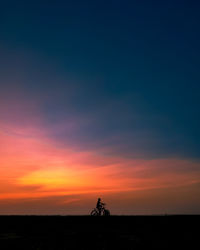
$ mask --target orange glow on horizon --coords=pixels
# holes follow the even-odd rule
[[[97,151],[80,151],[72,149],[69,144],[62,148],[55,142],[43,133],[41,129],[28,129],[31,131],[40,131],[33,134],[26,129],[25,135],[20,128],[20,133],[14,132],[18,130],[9,126],[9,130],[0,130],[0,139],[1,143],[0,148],[0,201],[6,200],[37,199],[47,197],[57,197],[73,195],[82,195],[86,196],[95,195],[119,194],[123,193],[138,192],[143,190],[155,192],[154,190],[161,190],[167,188],[172,188],[188,186],[199,183],[200,175],[198,171],[199,163],[190,160],[169,158],[170,159],[158,159],[150,160],[125,158],[121,156],[115,156],[105,155]],[[62,203],[68,205],[67,200]],[[75,202],[76,198],[71,199]]]

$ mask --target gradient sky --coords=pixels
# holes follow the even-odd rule
[[[200,31],[200,5],[197,0],[141,1],[128,0],[102,1],[60,1],[11,1],[1,2],[0,13],[0,214],[88,214],[95,205],[97,198],[101,197],[107,204],[112,214],[172,214],[177,213],[196,214],[200,213],[200,63]]]

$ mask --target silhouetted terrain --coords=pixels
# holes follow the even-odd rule
[[[66,250],[75,249],[95,250],[116,249],[170,249],[175,247],[178,249],[185,247],[189,249],[200,249],[199,236],[200,216],[122,216],[100,217],[78,216],[0,216],[0,250],[13,249],[28,250],[35,249],[39,250],[46,249]]]

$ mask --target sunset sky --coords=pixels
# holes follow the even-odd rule
[[[200,4],[196,1],[146,1],[124,0],[88,1],[60,1],[14,1],[10,0],[1,4],[0,11],[0,214],[57,214],[66,215],[89,214],[96,204],[97,198],[101,197],[112,214],[200,214],[200,207],[200,52],[199,46],[200,42]]]

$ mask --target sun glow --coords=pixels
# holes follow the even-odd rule
[[[199,162],[194,162],[182,159],[158,159],[152,160],[125,158],[121,156],[105,155],[100,153],[96,150],[91,151],[75,150],[69,145],[62,147],[57,142],[48,137],[41,127],[32,128],[26,129],[24,134],[22,128],[18,134],[19,129],[9,124],[6,129],[0,131],[0,139],[1,143],[0,148],[0,201],[7,201],[29,199],[51,199],[51,197],[56,197],[77,196],[67,199],[65,198],[57,204],[71,204],[70,201],[75,202],[82,196],[87,200],[91,195],[95,196],[113,194],[113,195],[123,193],[123,195],[127,194],[127,205],[132,198],[132,192],[139,192],[153,190],[161,193],[161,189],[189,186],[198,184],[200,177],[198,172]]]
[[[80,176],[76,174],[69,170],[63,169],[51,169],[47,170],[41,170],[33,172],[18,179],[18,183],[21,185],[40,185],[44,187],[45,188],[54,188],[80,186],[83,181]]]

